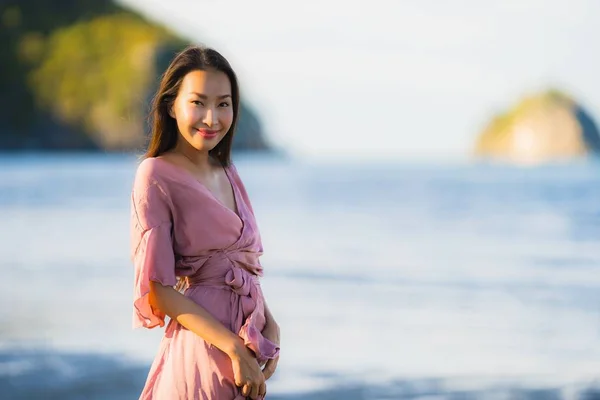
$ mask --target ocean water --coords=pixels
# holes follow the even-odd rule
[[[271,157],[237,155],[234,159],[253,201],[265,247],[263,291],[282,329],[282,350],[279,370],[269,383],[270,399],[600,399],[600,162],[586,162],[526,168],[484,164],[452,163],[380,163],[304,162]],[[136,399],[160,340],[161,330],[131,330],[132,267],[129,258],[129,195],[137,160],[135,155],[0,155],[0,341],[0,399]]]

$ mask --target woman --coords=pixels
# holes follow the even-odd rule
[[[258,279],[263,273],[258,257],[262,254],[262,244],[248,195],[237,171],[230,161],[230,152],[239,110],[239,92],[236,76],[226,59],[215,50],[190,46],[175,57],[163,76],[152,106],[153,123],[150,143],[145,158],[138,167],[132,192],[132,251],[135,269],[134,298],[134,327],[152,328],[164,325],[165,315],[170,317],[159,351],[152,366],[140,399],[263,399],[266,393],[265,382],[275,371],[279,354],[279,328],[265,303]]]

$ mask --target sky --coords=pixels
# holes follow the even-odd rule
[[[492,116],[514,105],[522,96],[552,87],[571,93],[595,118],[600,119],[600,55],[595,44],[600,36],[600,1],[594,0],[368,0],[306,0],[300,1],[262,0],[247,1],[191,0],[121,0],[120,2],[165,25],[186,38],[215,48],[229,60],[239,77],[242,93],[261,118],[268,139],[277,147],[296,155],[320,158],[384,159],[467,159],[478,135]]]

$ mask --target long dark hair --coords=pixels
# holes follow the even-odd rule
[[[150,141],[144,157],[156,157],[170,150],[175,147],[179,135],[176,120],[168,114],[177,95],[183,79],[189,72],[197,70],[216,70],[225,73],[228,77],[231,85],[232,95],[233,121],[229,130],[223,138],[208,154],[214,157],[224,166],[229,166],[231,162],[231,151],[233,138],[238,120],[240,99],[238,81],[235,73],[227,60],[220,53],[213,49],[201,46],[189,46],[176,55],[162,76],[159,87],[152,101],[150,114],[151,130]]]

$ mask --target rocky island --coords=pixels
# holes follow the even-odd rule
[[[574,159],[600,153],[600,137],[597,126],[587,111],[570,96],[557,90],[550,90],[526,97],[507,112],[493,118],[477,139],[474,151],[476,158],[523,164],[533,164]]]

